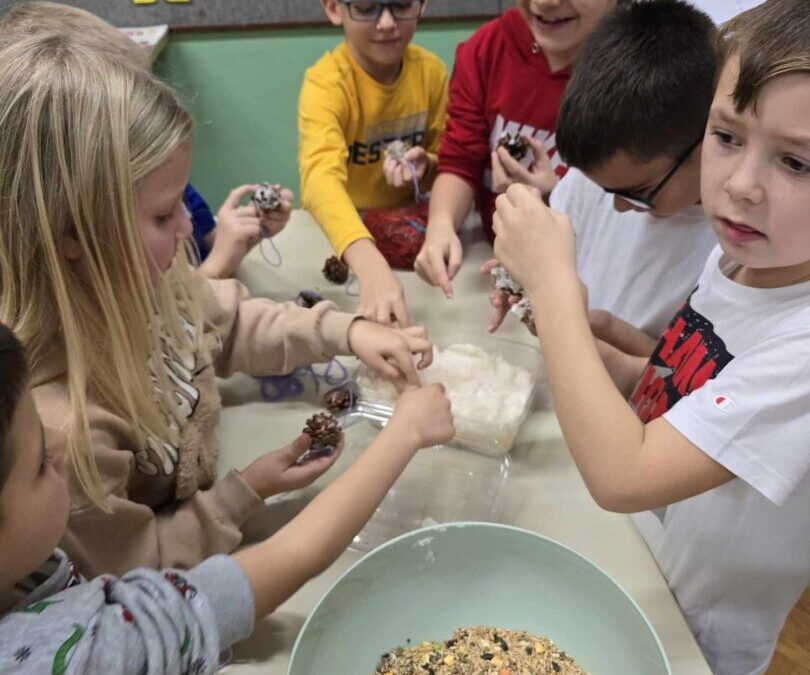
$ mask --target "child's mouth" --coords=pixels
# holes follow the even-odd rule
[[[575,20],[576,17],[546,17],[535,14],[534,17],[536,23],[541,29],[552,30],[558,29],[568,25]]]
[[[727,238],[736,243],[743,243],[766,238],[764,234],[754,228],[742,223],[720,217],[719,222]]]

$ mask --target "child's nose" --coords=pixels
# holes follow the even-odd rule
[[[382,12],[378,20],[377,27],[380,30],[389,30],[396,27],[396,20],[389,5],[383,5]]]

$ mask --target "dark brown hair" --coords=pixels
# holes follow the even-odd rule
[[[621,150],[644,162],[662,155],[677,157],[704,132],[711,103],[717,67],[717,29],[709,17],[683,0],[639,0],[627,5],[620,5],[602,19],[580,48],[571,79],[564,94],[557,123],[557,149],[567,164],[586,171],[597,167]]]
[[[27,379],[27,366],[24,348],[9,328],[0,322],[0,492],[4,485],[11,467],[10,455],[7,441],[15,412],[24,393]]]
[[[740,60],[740,70],[733,97],[738,113],[754,104],[764,85],[774,78],[792,73],[810,72],[810,2],[806,0],[769,0],[737,16],[722,27],[720,43],[720,53],[723,64],[732,56],[738,56]]]

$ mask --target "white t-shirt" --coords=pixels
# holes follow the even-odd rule
[[[578,170],[571,168],[551,194],[550,204],[553,209],[567,213],[572,221],[577,239],[577,266],[580,277],[589,290],[589,308],[606,310],[655,337],[659,337],[670,319],[693,289],[708,254],[717,241],[700,206],[695,206],[671,217],[657,218],[648,214],[631,211],[619,214],[613,207],[613,198]]]
[[[751,288],[733,282],[719,246],[710,255],[695,292],[667,328],[630,400],[644,422],[661,415],[698,448],[738,476],[733,481],[655,513],[637,514],[635,520],[676,597],[715,675],[756,675],[765,672],[786,616],[810,581],[810,282],[774,289]]]

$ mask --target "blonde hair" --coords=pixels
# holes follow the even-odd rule
[[[33,371],[55,356],[65,361],[68,393],[72,413],[68,425],[68,453],[81,486],[93,502],[105,509],[105,500],[92,448],[88,416],[88,403],[95,400],[132,423],[143,449],[150,437],[176,443],[183,417],[172,398],[160,340],[169,339],[178,350],[197,349],[202,332],[201,313],[186,252],[179,251],[170,270],[153,283],[137,222],[134,189],[138,181],[162,165],[174,152],[192,142],[193,121],[168,88],[143,69],[130,67],[64,35],[44,34],[20,38],[0,51],[0,321],[10,326],[25,345]],[[79,243],[80,260],[69,262],[62,249],[67,236]],[[183,329],[183,318],[196,328],[196,338]]]
[[[144,68],[149,68],[149,57],[148,53],[115,27],[90,12],[80,8],[55,2],[39,1],[18,3],[0,18],[0,48],[12,42],[26,37],[50,33],[64,35],[70,37],[78,42],[125,63]]]

